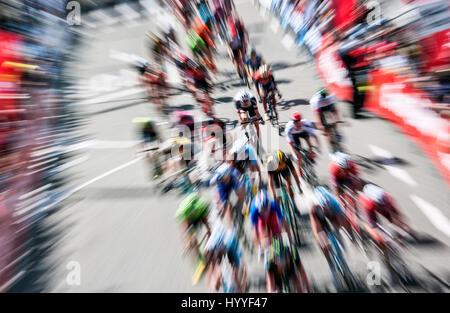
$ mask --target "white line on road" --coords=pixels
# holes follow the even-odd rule
[[[135,163],[144,158],[143,154],[130,161],[100,175],[76,187],[60,198],[48,206],[42,209],[42,211],[44,211],[52,207],[73,195],[75,193],[88,186],[89,185],[102,179]]]
[[[271,30],[276,34],[278,33],[280,26],[279,22],[274,18],[271,23],[270,26]]]
[[[415,180],[404,170],[394,166],[390,165],[383,165],[390,174],[395,177],[401,180],[411,186],[417,186],[417,184]],[[390,152],[378,147],[373,145],[369,145],[369,147],[375,155],[385,158],[389,158],[387,159],[393,158],[393,156]]]
[[[127,89],[112,93],[108,93],[108,94],[82,101],[81,101],[75,104],[80,105],[87,105],[104,102],[112,100],[118,100],[118,99],[123,97],[140,93],[145,92],[145,89],[141,87],[137,87],[135,88]]]
[[[449,237],[450,237],[450,222],[448,218],[438,209],[432,205],[421,198],[415,195],[410,195],[410,197],[414,203],[418,206],[427,218],[431,221],[434,226]]]
[[[281,43],[283,44],[283,46],[288,50],[286,51],[290,51],[294,43],[294,39],[291,35],[287,34],[288,35],[285,35]]]

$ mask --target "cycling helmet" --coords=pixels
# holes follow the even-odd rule
[[[327,190],[323,187],[321,186],[319,186],[315,188],[314,193],[314,204],[322,208],[324,208],[328,207],[329,203],[329,198],[325,195],[327,194]]]
[[[300,112],[295,112],[290,115],[292,116],[290,116],[292,121],[301,121],[301,119],[302,117]]]
[[[256,56],[257,52],[256,54],[256,49],[253,47],[252,46],[249,50],[248,55],[250,58],[254,55]]]
[[[264,65],[261,65],[260,69],[259,67],[259,71],[261,78],[266,79],[269,75],[269,70],[267,65],[265,63]]]
[[[275,153],[277,157],[279,163],[283,163],[282,162],[284,163],[286,160],[286,155],[281,150],[277,150]]]
[[[318,92],[323,98],[327,96],[328,94],[327,90],[325,88],[321,88]]]
[[[253,96],[249,90],[247,89],[243,89],[239,91],[235,98],[235,101],[246,101],[252,98]]]
[[[277,169],[278,168],[280,163],[286,161],[286,156],[281,150],[277,150],[277,151],[268,157],[266,161],[267,165],[269,171],[273,171]]]
[[[369,198],[373,200],[378,204],[384,204],[387,198],[386,193],[383,188],[380,187],[370,183],[364,186],[363,191]]]
[[[333,159],[334,163],[336,163],[339,167],[344,169],[348,169],[350,165],[349,163],[351,160],[350,156],[347,154],[340,152],[338,152],[334,154]]]
[[[234,143],[232,149],[231,148],[231,153],[238,154],[244,153],[247,149],[248,145],[247,140],[243,139],[240,139]]]
[[[255,205],[258,209],[261,213],[261,211],[263,208],[267,208],[269,204],[269,197],[268,193],[265,189],[261,189],[258,193],[255,198]]]

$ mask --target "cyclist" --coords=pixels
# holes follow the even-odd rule
[[[351,225],[344,212],[335,198],[322,186],[315,187],[314,196],[314,201],[310,213],[311,224],[314,235],[319,246],[324,254],[329,266],[333,279],[337,276],[329,254],[331,247],[328,237],[328,232],[332,231],[331,226],[336,230],[335,234],[343,247],[343,243],[338,230],[342,228],[346,230],[352,237],[352,241],[354,241],[353,233],[351,229]]]
[[[378,215],[382,216],[409,235],[414,238],[416,237],[414,232],[409,225],[406,224],[401,214],[397,208],[392,197],[382,188],[372,183],[368,183],[364,187],[358,201],[365,213],[368,224],[365,227],[368,232],[377,242],[382,242],[383,234],[379,227],[379,222]]]
[[[186,83],[193,96],[200,105],[202,107],[202,111],[207,115],[212,117],[213,115],[212,109],[213,105],[213,100],[211,97],[210,93],[212,89],[212,86],[210,82],[210,77],[207,71],[203,66],[196,62],[188,62],[188,63],[184,65],[183,69],[186,75]]]
[[[356,199],[357,197],[356,191],[361,190],[362,186],[361,180],[359,177],[359,172],[357,167],[355,163],[351,160],[350,156],[346,154],[341,152],[337,152],[332,156],[331,161],[329,165],[329,170],[331,177],[331,181],[335,190],[336,195],[342,200],[344,192],[346,187],[351,191]]]
[[[260,168],[257,159],[257,155],[255,151],[251,145],[250,145],[246,139],[243,139],[236,141],[230,151],[230,162],[234,168],[235,168],[239,171],[240,175],[244,175],[246,173],[247,169],[254,173],[258,173],[259,182],[261,183],[262,181],[261,169]]]
[[[266,121],[269,119],[267,104],[267,96],[270,95],[273,106],[273,108],[277,118],[278,118],[278,114],[276,110],[276,101],[275,97],[273,93],[271,94],[272,91],[277,93],[280,99],[282,96],[277,87],[277,85],[272,72],[266,64],[263,64],[254,75],[254,79],[259,101],[262,102],[264,108]]]
[[[298,166],[300,175],[303,177],[302,164],[302,159],[303,157],[301,151],[302,148],[300,139],[304,139],[308,146],[308,157],[314,162],[315,155],[313,149],[310,138],[310,137],[314,137],[319,147],[319,140],[315,134],[314,129],[310,123],[306,121],[302,121],[302,118],[300,112],[295,112],[290,116],[291,120],[286,126],[285,132],[288,144],[289,144],[290,150],[296,161]]]
[[[321,88],[310,100],[310,104],[313,111],[316,117],[317,125],[327,138],[332,147],[332,139],[329,132],[330,127],[331,127],[326,118],[327,114],[331,113],[335,121],[341,121],[336,104],[337,100],[333,95],[329,94],[325,88]],[[340,138],[336,124],[334,124],[335,130]]]
[[[241,63],[245,54],[244,49],[243,38],[241,38],[238,30],[232,17],[233,16],[228,17],[229,40],[227,43],[227,47],[229,55],[235,67],[236,71],[241,79],[243,79],[244,69],[245,68],[241,68]]]
[[[238,198],[238,202],[237,207],[241,207],[245,196],[245,187],[239,178],[239,172],[228,163],[223,163],[215,172],[210,182],[210,185],[216,185],[216,194],[217,196],[216,201],[218,205],[220,216],[229,215],[230,220],[232,220],[231,209],[230,197],[234,191]]]
[[[207,200],[200,196],[196,193],[192,193],[181,202],[175,216],[181,225],[185,237],[188,249],[196,252],[196,257],[200,257],[199,244],[204,240],[197,241],[197,236],[202,225],[206,228],[206,234],[204,238],[211,235],[211,228],[208,221],[208,215],[210,210],[210,206]]]
[[[267,158],[268,177],[269,189],[273,197],[277,199],[280,204],[281,196],[276,194],[276,190],[283,187],[281,184],[281,178],[285,179],[288,189],[288,193],[292,201],[293,206],[295,212],[299,212],[295,203],[294,193],[292,184],[291,175],[293,176],[300,193],[302,193],[302,190],[300,186],[300,181],[295,169],[294,165],[292,161],[285,153],[278,149],[275,153]]]
[[[193,51],[194,55],[198,55],[203,56],[203,52],[207,59],[206,64],[211,70],[216,71],[217,69],[213,61],[212,51],[216,48],[213,41],[213,36],[210,30],[206,24],[200,19],[202,18],[196,17],[192,26],[192,30],[201,38],[203,42],[194,40],[192,44],[196,44],[192,51]]]
[[[159,69],[152,67],[150,63],[148,62],[138,67],[140,75],[139,79],[142,84],[147,87],[147,91],[149,98],[156,106],[159,111],[164,114],[167,114],[167,109],[164,102],[167,97],[168,86],[167,81],[167,76],[165,72]]]
[[[261,55],[257,54],[256,50],[253,48],[249,49],[249,53],[246,57],[245,62],[247,72],[247,76],[250,77],[255,84],[255,88],[256,88],[256,84],[254,78],[253,78],[255,73],[265,62],[262,57]]]
[[[157,129],[156,123],[150,119],[145,119],[145,121],[139,122],[142,125],[139,129],[139,135],[142,140],[139,146],[138,152],[146,152],[150,150],[158,150],[158,145],[162,142],[161,137]],[[159,161],[159,156],[157,152],[153,154],[149,154],[147,155],[150,165],[152,169],[152,179],[155,179],[162,175],[162,169],[161,165]]]
[[[271,239],[275,237],[280,237],[284,229],[290,238],[291,236],[289,226],[287,221],[284,217],[282,210],[278,203],[268,193],[266,189],[261,189],[252,201],[250,208],[250,216],[252,225],[254,242],[256,246],[265,249],[269,247]]]
[[[241,259],[242,255],[235,229],[231,227],[226,227],[224,223],[219,219],[217,219],[214,224],[212,233],[204,248],[204,254],[208,269],[208,275],[211,284],[216,291],[218,291],[222,285],[223,292],[229,293],[246,292],[247,278],[245,266]]]
[[[310,284],[296,247],[293,245],[287,245],[281,240],[278,238],[273,241],[267,253],[265,262],[266,266],[266,281],[267,291],[270,293],[278,293],[286,291],[291,291],[291,285],[293,288],[293,292],[311,292]]]
[[[194,141],[195,131],[195,122],[193,114],[184,111],[178,110],[173,112],[172,117],[172,128],[175,129],[179,130],[179,131],[178,135],[187,138],[191,138],[191,143],[195,142]]]
[[[164,41],[161,37],[154,33],[150,31],[146,33],[149,40],[150,40],[149,45],[150,53],[153,58],[154,61],[161,66],[163,66],[164,57],[167,56],[168,52],[168,43]]]
[[[249,120],[254,120],[253,124],[256,129],[258,138],[260,138],[259,120],[261,119],[258,109],[256,98],[252,95],[248,89],[243,89],[237,93],[234,99],[236,108],[238,115],[238,119],[240,123],[245,122]],[[245,127],[248,125],[244,125],[244,129]],[[261,120],[262,124],[264,122]]]
[[[222,154],[223,159],[221,160],[225,160],[226,155],[227,139],[226,128],[226,124],[222,121],[216,118],[210,117],[202,122],[201,131],[202,143],[206,144],[213,141],[213,145],[210,153],[214,153],[218,148],[222,148],[223,156]],[[221,141],[217,146],[217,140]]]

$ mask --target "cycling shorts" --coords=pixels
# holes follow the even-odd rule
[[[281,171],[269,171],[268,173],[273,179],[275,186],[275,188],[279,188],[282,186],[281,183],[281,177],[282,177],[286,180],[290,179],[291,175],[291,170],[288,168],[290,167],[287,167]]]
[[[318,109],[318,111],[322,125],[327,129],[331,127],[327,122],[326,117],[325,115],[331,113],[335,114],[336,113],[336,109],[334,104],[332,104],[325,107]]]

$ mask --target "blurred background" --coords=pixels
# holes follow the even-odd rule
[[[191,14],[215,24],[217,1],[95,0],[64,1],[60,0],[0,0],[0,292],[203,292],[209,290],[204,282],[192,285],[192,263],[183,256],[184,243],[174,215],[183,196],[175,192],[162,194],[156,191],[147,164],[137,150],[142,140],[138,120],[154,120],[164,141],[173,135],[175,111],[189,113],[198,123],[208,119],[186,82],[177,60],[180,51],[192,58],[186,38]],[[234,0],[234,5],[248,32],[248,45],[254,47],[271,66],[283,97],[278,106],[282,131],[291,113],[299,110],[306,119],[314,119],[308,101],[321,86],[339,98],[339,107],[348,124],[343,130],[346,148],[361,169],[364,178],[384,187],[396,200],[410,225],[420,234],[420,239],[409,246],[408,262],[416,278],[411,291],[448,292],[450,281],[450,195],[450,105],[450,14],[448,1],[268,0]],[[226,39],[218,35],[216,27],[210,26],[213,34],[215,71],[209,69],[215,115],[224,121],[233,138],[239,137],[233,98],[243,85],[227,53]],[[305,267],[316,291],[334,292],[325,260],[311,235],[302,251]],[[165,78],[164,103],[168,111],[162,112],[142,75],[147,66]],[[244,251],[251,291],[264,291],[264,265],[249,253]],[[287,147],[286,140],[267,124],[262,129],[262,140],[267,151]],[[316,163],[317,175],[324,184],[329,183],[327,142],[321,138],[323,152]],[[350,267],[365,281],[367,263],[358,252],[348,251]],[[311,192],[297,195],[301,213],[306,217],[311,204]],[[155,41],[164,41],[164,52],[155,51]],[[70,280],[73,271],[80,274],[81,280]],[[404,291],[394,287],[375,291]],[[210,189],[201,192],[210,197]]]

